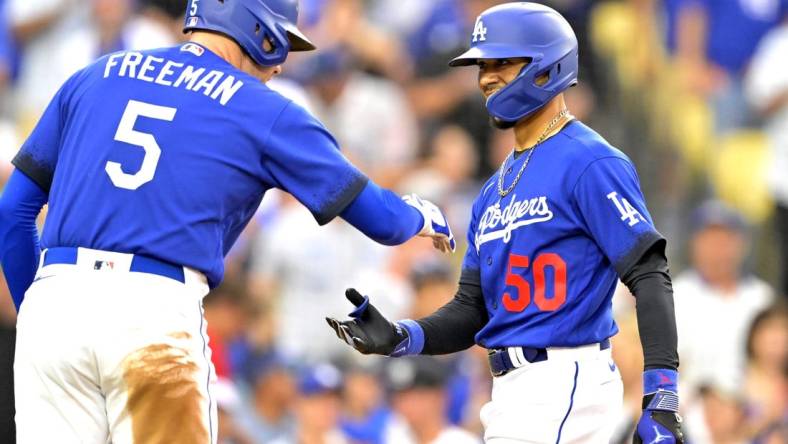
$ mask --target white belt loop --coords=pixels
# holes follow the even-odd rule
[[[516,355],[520,361],[521,363],[521,365],[523,365],[528,362],[524,355],[522,347],[516,347],[515,349]]]
[[[38,268],[39,271],[44,266],[45,256],[48,249],[43,249],[40,254]]]
[[[515,367],[518,368],[524,365],[527,362],[524,358],[522,361],[520,360],[517,352],[519,348],[520,347],[509,347],[507,350],[510,360]]]

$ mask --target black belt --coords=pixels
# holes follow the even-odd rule
[[[510,347],[501,349],[492,349],[488,350],[488,360],[491,372],[493,376],[501,376],[516,368],[522,367],[525,363],[516,364],[510,357],[510,350],[512,350],[520,356],[521,355],[529,363],[534,363],[548,360],[547,348],[517,347]],[[604,350],[610,348],[610,343],[609,338],[599,342],[600,350]]]

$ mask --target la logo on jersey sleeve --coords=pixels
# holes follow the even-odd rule
[[[630,227],[635,225],[642,221],[645,222],[645,220],[639,211],[631,205],[627,199],[623,197],[619,197],[617,192],[608,193],[607,198],[612,201],[619,212],[621,216],[621,221],[626,221]]]

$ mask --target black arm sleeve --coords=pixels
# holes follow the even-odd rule
[[[636,311],[639,332],[644,355],[645,370],[664,368],[677,370],[679,363],[677,348],[677,336],[672,286],[665,251],[665,239],[660,239],[651,246],[641,257],[622,277],[622,281],[636,298]]]
[[[422,354],[432,355],[447,354],[464,350],[474,345],[474,338],[476,334],[488,321],[488,314],[484,304],[480,283],[479,270],[463,270],[460,278],[458,291],[452,300],[432,314],[416,321],[423,328],[425,341]]]

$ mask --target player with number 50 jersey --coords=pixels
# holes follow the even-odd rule
[[[665,254],[666,241],[655,228],[640,189],[637,174],[630,159],[570,113],[563,92],[578,82],[578,42],[568,22],[556,11],[538,3],[512,2],[491,7],[478,16],[470,36],[470,49],[451,61],[450,66],[475,66],[478,70],[478,84],[494,127],[514,131],[515,146],[480,192],[473,205],[467,239],[468,243],[456,296],[436,312],[421,319],[390,322],[366,298],[352,288],[345,295],[356,307],[348,320],[327,319],[339,338],[363,353],[383,354],[395,357],[416,354],[448,354],[477,344],[487,349],[493,384],[491,399],[480,411],[487,444],[530,443],[610,443],[622,411],[623,383],[611,355],[611,337],[618,332],[612,313],[612,296],[620,278],[636,298],[637,319],[644,352],[643,413],[632,436],[635,443],[673,444],[683,442],[677,395],[678,357],[672,290]]]

